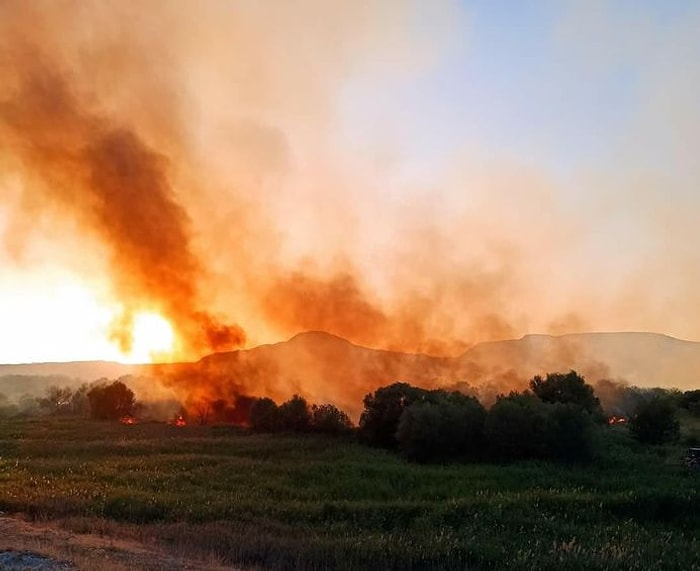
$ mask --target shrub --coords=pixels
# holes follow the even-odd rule
[[[692,416],[700,417],[700,389],[696,390],[692,390],[684,392],[680,400],[680,406],[688,410]]]
[[[410,385],[401,382],[377,389],[374,393],[364,396],[364,410],[360,417],[359,430],[361,439],[370,445],[392,449],[397,447],[396,435],[400,418],[405,408],[418,401],[427,399],[428,391]]]
[[[280,429],[280,421],[279,406],[271,399],[266,397],[255,399],[251,406],[250,410],[249,423],[252,430],[259,432],[273,432]]]
[[[577,461],[588,460],[594,457],[596,452],[597,436],[594,422],[590,414],[577,405],[570,403],[545,403],[528,393],[512,393],[506,397],[501,397],[488,413],[485,426],[485,433],[488,444],[497,458],[507,460],[534,458],[567,461]]]
[[[488,412],[485,423],[485,436],[493,454],[498,458],[507,460],[527,458],[537,458],[546,456],[545,440],[547,419],[546,405],[533,395],[512,393],[506,397],[501,396]]]
[[[311,427],[311,413],[307,401],[298,395],[294,395],[290,400],[279,406],[279,415],[280,427],[282,430],[294,432],[308,432]]]
[[[475,458],[482,452],[484,427],[486,412],[482,405],[474,398],[457,393],[453,394],[433,391],[430,401],[419,401],[405,408],[400,418],[397,433],[398,448],[410,460],[421,462],[443,461],[459,458]]]
[[[73,396],[73,390],[67,386],[63,387],[56,385],[51,385],[46,390],[44,396],[36,399],[41,410],[47,413],[55,415],[60,414],[67,414],[71,412],[71,400]]]
[[[86,383],[82,383],[73,393],[71,399],[70,406],[73,414],[81,416],[88,416],[90,411],[90,403],[87,395],[90,389],[89,385]]]
[[[546,403],[559,403],[576,405],[587,411],[599,420],[604,420],[602,408],[599,400],[595,395],[593,387],[585,382],[585,379],[573,370],[568,373],[553,373],[547,374],[545,379],[536,375],[530,382],[530,389],[539,399]]]
[[[592,459],[596,455],[597,441],[595,430],[595,426],[590,414],[576,405],[570,404],[557,403],[547,406],[546,441],[546,454],[548,458],[565,461],[584,461]]]
[[[89,390],[87,394],[90,408],[90,415],[92,418],[105,420],[116,420],[123,417],[132,415],[136,403],[134,393],[122,381],[115,381],[110,384],[104,385],[98,385]]]
[[[670,400],[659,395],[647,401],[640,403],[631,418],[629,424],[632,435],[641,442],[652,444],[661,444],[678,439],[680,432],[680,424],[676,416],[676,408]]]
[[[313,405],[311,409],[311,426],[313,431],[326,434],[337,435],[347,433],[352,430],[353,425],[348,415],[344,412],[331,404],[325,404],[323,405]]]

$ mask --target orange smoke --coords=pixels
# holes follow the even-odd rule
[[[176,354],[188,355],[240,346],[246,338],[239,325],[221,323],[204,309],[197,287],[205,269],[192,251],[190,219],[175,194],[170,181],[168,159],[145,143],[134,126],[120,125],[101,114],[71,88],[70,77],[35,51],[27,48],[20,58],[13,60],[15,76],[14,93],[0,105],[0,132],[23,169],[27,192],[35,194],[35,198],[72,215],[105,245],[110,259],[109,268],[112,284],[124,309],[112,325],[112,337],[125,353],[130,353],[135,314],[145,310],[158,312],[172,322],[176,331]]]
[[[303,330],[322,330],[369,347],[457,357],[476,342],[518,337],[529,332],[630,328],[667,323],[666,308],[644,292],[699,264],[677,263],[671,272],[621,274],[608,282],[613,268],[598,265],[600,244],[586,240],[599,213],[562,199],[561,178],[529,158],[522,163],[473,148],[447,159],[452,165],[423,182],[406,182],[411,153],[403,157],[401,139],[358,144],[346,131],[355,118],[344,107],[356,86],[372,89],[377,79],[411,86],[435,55],[435,37],[450,37],[459,2],[439,2],[283,2],[63,0],[36,2],[0,1],[0,193],[0,231],[13,248],[36,245],[29,263],[43,279],[42,264],[57,257],[116,315],[109,333],[126,354],[135,347],[134,326],[145,313],[165,319],[174,331],[172,360],[201,358],[210,353],[287,338]],[[282,401],[295,393],[350,408],[380,384],[402,379],[433,387],[441,383],[502,388],[523,386],[524,366],[505,350],[483,367],[418,356],[407,356],[410,366],[385,354],[363,354],[359,373],[346,346],[324,342],[323,350],[295,342],[280,358],[268,359],[237,353],[211,358],[169,376],[189,412],[234,416],[240,395],[270,395]],[[533,371],[538,374],[571,366],[580,348],[571,346],[556,367]],[[330,356],[321,366],[313,360],[317,351]],[[662,296],[685,304],[687,296]],[[213,414],[206,408],[225,401]]]

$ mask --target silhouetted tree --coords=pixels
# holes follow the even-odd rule
[[[90,416],[93,418],[107,420],[115,420],[132,414],[135,404],[135,394],[122,381],[115,381],[110,384],[93,386],[87,394],[90,406]]]
[[[397,444],[396,435],[401,415],[407,407],[428,397],[428,391],[403,382],[399,382],[388,386],[379,388],[373,393],[366,395],[363,400],[364,410],[361,416],[359,426],[359,433],[362,440],[371,445],[387,448],[395,448]]]
[[[353,427],[352,421],[346,413],[331,404],[326,404],[322,405],[313,405],[311,408],[311,426],[313,431],[328,434],[338,435],[350,432]]]
[[[545,380],[540,376],[535,376],[530,382],[530,389],[539,399],[546,403],[555,403],[572,404],[580,407],[587,411],[597,419],[602,421],[604,417],[600,401],[595,395],[593,387],[585,382],[585,379],[573,370],[567,373],[553,373],[547,374]]]
[[[512,393],[506,397],[501,396],[488,413],[485,426],[486,439],[496,457],[505,460],[512,460],[530,458],[550,459],[562,461],[582,461],[592,459],[595,454],[597,441],[594,422],[590,414],[577,404],[556,402],[552,403],[543,402],[530,393]]]
[[[88,416],[90,409],[89,401],[87,395],[90,389],[89,385],[87,383],[83,383],[78,388],[74,390],[70,400],[70,406],[72,414],[80,416]]]
[[[694,416],[700,417],[700,390],[690,390],[684,392],[680,400],[680,406],[685,409],[686,409]]]
[[[275,402],[269,398],[265,397],[256,399],[251,405],[249,421],[252,429],[258,432],[274,432],[280,429],[280,419],[279,408]]]
[[[280,405],[279,409],[280,429],[293,432],[308,432],[311,427],[311,413],[307,401],[299,395],[294,395],[291,399]]]
[[[211,418],[214,423],[233,423],[234,409],[226,399],[217,399],[212,401],[211,402]]]
[[[546,456],[546,445],[545,441],[547,418],[546,405],[536,397],[530,394],[511,393],[507,396],[500,396],[497,401],[488,412],[485,424],[485,433],[487,441],[496,457],[507,460],[527,458],[542,458]]]
[[[569,403],[556,403],[546,406],[546,456],[551,459],[565,461],[585,461],[593,459],[596,453],[597,441],[594,421],[589,413],[577,405]]]
[[[680,433],[680,423],[676,416],[676,408],[671,400],[660,396],[655,397],[639,404],[629,423],[631,433],[639,441],[652,444],[661,444],[676,440]]]
[[[246,395],[238,395],[236,399],[235,404],[232,410],[232,422],[241,425],[248,425],[249,423],[251,408],[256,399]]]
[[[398,448],[410,460],[421,462],[444,461],[458,458],[467,459],[474,459],[483,452],[484,426],[486,411],[477,399],[458,393],[449,393],[442,391],[430,391],[429,400],[415,402],[405,408],[400,418],[397,433]]]
[[[202,398],[194,403],[193,407],[198,423],[203,426],[208,423],[212,408],[212,401],[206,398]]]
[[[44,397],[40,397],[37,401],[40,408],[43,411],[49,414],[70,413],[70,402],[74,391],[69,387],[63,387],[56,385],[51,385],[46,389]]]

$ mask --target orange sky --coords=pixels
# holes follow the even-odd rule
[[[698,254],[696,246],[698,109],[700,86],[695,68],[700,45],[692,23],[700,21],[700,8],[681,2],[661,14],[644,1],[634,15],[603,1],[500,14],[481,2],[359,1],[340,6],[313,0],[278,4],[239,2],[55,2],[38,4],[12,0],[0,4],[0,362],[89,359],[143,360],[155,349],[159,358],[193,358],[215,350],[279,340],[305,329],[324,329],[365,345],[454,355],[477,341],[517,337],[529,332],[558,333],[591,330],[650,330],[700,340]]]

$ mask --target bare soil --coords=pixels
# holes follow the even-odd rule
[[[101,535],[70,532],[51,522],[32,522],[20,516],[11,516],[0,513],[0,569],[14,571],[24,570],[41,571],[116,571],[137,570],[150,571],[173,570],[212,571],[237,570],[214,561],[191,560],[169,554],[163,549],[153,545],[145,545],[136,541],[106,537]]]

